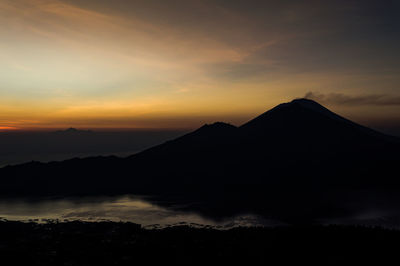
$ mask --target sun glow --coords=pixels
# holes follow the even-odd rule
[[[0,132],[9,131],[17,130],[19,129],[15,127],[5,126],[0,126]]]

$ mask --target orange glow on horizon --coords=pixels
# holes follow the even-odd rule
[[[15,127],[5,126],[0,126],[0,132],[8,131],[12,131],[17,130],[19,129]]]

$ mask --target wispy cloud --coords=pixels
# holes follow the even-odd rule
[[[308,96],[327,102],[364,105],[361,112],[369,109],[370,105],[384,105],[399,106],[400,98],[389,95],[400,81],[399,28],[397,9],[389,3],[371,3],[361,0],[324,2],[312,0],[284,1],[268,1],[224,0],[134,0],[0,0],[0,125],[20,127],[45,123],[57,125],[66,121],[102,121],[119,126],[130,126],[130,122],[139,117],[156,123],[156,118],[166,117],[171,120],[181,117],[190,117],[197,122],[200,115],[234,117],[254,115],[305,92],[337,86],[353,88],[364,88],[370,91],[379,84],[379,95],[349,95],[357,92],[350,89],[348,95],[312,93]],[[1,119],[17,123],[1,123]]]
[[[315,100],[322,103],[341,105],[364,105],[393,106],[400,106],[400,96],[395,95],[383,94],[376,94],[354,95],[348,95],[341,93],[331,93],[325,94],[321,93],[309,92],[303,97],[305,98]]]

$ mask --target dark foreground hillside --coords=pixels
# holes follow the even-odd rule
[[[174,263],[171,265],[209,265],[214,262],[223,265],[243,263],[245,265],[271,264],[276,265],[289,263],[293,264],[306,263],[305,265],[339,265],[386,264],[397,265],[400,260],[398,253],[400,242],[400,232],[383,229],[347,226],[323,226],[260,228],[238,228],[225,231],[210,229],[197,229],[186,227],[175,227],[158,230],[146,230],[135,224],[105,222],[93,223],[77,222],[41,224],[3,221],[0,225],[0,257],[3,263],[10,265],[132,265],[139,263],[156,264]]]

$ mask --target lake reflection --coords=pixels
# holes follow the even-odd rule
[[[26,221],[32,220],[40,222],[44,222],[48,219],[57,219],[61,221],[69,220],[98,221],[108,220],[109,221],[121,221],[138,223],[146,227],[163,227],[171,225],[184,224],[189,224],[193,226],[208,226],[227,228],[238,226],[254,226],[265,225],[266,221],[257,216],[251,215],[240,216],[220,221],[216,221],[205,218],[195,213],[172,210],[155,205],[142,198],[128,196],[113,198],[95,198],[73,199],[50,199],[37,201],[17,200],[0,200],[0,217],[4,219]]]
[[[187,211],[184,205],[175,205],[167,208],[154,204],[154,198],[148,198],[132,196],[124,196],[120,197],[94,197],[78,198],[56,199],[32,200],[0,200],[0,219],[24,221],[28,221],[45,222],[49,220],[70,221],[78,220],[85,221],[116,221],[131,222],[140,224],[146,228],[161,228],[176,225],[188,225],[196,227],[205,227],[209,226],[217,228],[225,229],[241,226],[270,226],[283,225],[284,223],[264,218],[262,216],[249,214],[222,219],[220,218],[215,220],[201,215],[193,211]],[[392,228],[400,228],[400,218],[398,210],[369,209],[344,217],[331,218],[318,220],[322,224],[352,224],[372,226],[382,226]]]

